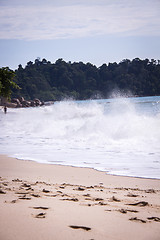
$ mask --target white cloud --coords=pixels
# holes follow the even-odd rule
[[[61,0],[59,6],[55,5],[55,1],[45,1],[49,4],[32,5],[28,3],[26,6],[22,6],[23,1],[16,0],[17,4],[18,5],[14,6],[7,5],[0,8],[0,39],[15,39],[36,40],[70,38],[75,38],[99,35],[113,34],[132,35],[160,35],[160,18],[159,14],[160,10],[160,2],[155,0],[143,0],[139,1],[135,0],[128,1],[124,0],[117,0],[113,1],[107,0],[106,1],[102,0],[96,4],[97,1],[84,0],[77,1],[69,0],[65,2]],[[21,2],[21,5],[17,3]]]

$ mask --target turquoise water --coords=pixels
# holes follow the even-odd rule
[[[16,109],[9,109],[6,115],[0,110],[0,153],[9,155],[21,159],[25,159],[33,160],[38,162],[77,166],[82,167],[91,167],[111,174],[155,178],[160,178],[160,97],[123,98],[108,99],[102,100],[74,101],[69,101],[57,102],[53,105],[36,108]]]

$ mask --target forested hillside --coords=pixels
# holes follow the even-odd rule
[[[66,62],[62,59],[58,59],[55,63],[45,60],[36,59],[34,63],[30,61],[23,69],[21,64],[15,72],[16,76],[16,83],[22,88],[19,90],[14,90],[12,97],[17,97],[22,96],[28,100],[38,98],[45,101],[52,100],[59,100],[70,97],[76,99],[82,99],[97,98],[97,96],[104,98],[108,98],[113,90],[117,90],[122,92],[130,92],[134,95],[141,96],[149,96],[160,95],[160,60],[157,61],[153,59],[151,60],[147,59],[143,60],[136,58],[132,60],[125,59],[119,63],[113,62],[115,63],[104,64],[98,68],[90,63],[85,64],[82,62]]]

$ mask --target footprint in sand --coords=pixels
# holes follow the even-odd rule
[[[92,229],[89,227],[81,226],[71,225],[68,227],[75,229],[82,229],[86,231],[88,231]]]
[[[0,194],[6,194],[6,192],[4,192],[4,191],[0,189]]]
[[[80,201],[76,198],[65,198],[60,200],[67,201],[72,201],[76,202]]]
[[[118,199],[114,196],[113,196],[110,201],[120,202],[122,201]]]
[[[19,200],[12,200],[11,203],[15,203]]]
[[[48,210],[50,208],[48,207],[44,207],[38,206],[40,207],[33,207],[33,209],[37,209]]]
[[[20,186],[27,188],[31,187],[31,185],[29,184],[24,183]]]
[[[86,189],[82,187],[78,187],[77,189],[72,189],[75,190],[80,191],[84,191]]]
[[[30,197],[22,196],[23,197],[19,197],[18,199],[25,200],[31,200],[31,198]]]
[[[149,202],[141,201],[140,202],[129,204],[126,205],[137,206],[138,206],[142,207],[150,205],[147,203]]]
[[[160,222],[160,218],[158,217],[150,217],[146,219],[151,220],[153,220],[157,222]]]
[[[138,221],[144,223],[146,223],[146,221],[138,218],[136,217],[128,219],[131,221]]]
[[[123,209],[120,209],[116,211],[120,211],[118,212],[125,214],[128,212],[137,213],[138,211],[137,210]]]
[[[130,193],[129,194],[128,192],[127,197],[138,197],[139,195],[134,194]]]
[[[38,198],[41,196],[37,194],[31,194],[31,196]]]
[[[22,180],[21,180],[17,178],[18,179],[13,179],[12,182],[22,182]]]
[[[44,188],[42,192],[47,193],[51,192],[50,191],[45,189]]]
[[[46,213],[40,213],[38,214],[33,217],[38,218],[42,219],[46,217]]]

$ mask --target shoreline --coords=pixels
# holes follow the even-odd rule
[[[23,240],[34,239],[44,240],[57,239],[55,240],[75,239],[79,240],[84,239],[97,239],[104,240],[108,239],[117,240],[125,239],[136,240],[138,239],[143,240],[150,239],[159,240],[160,232],[160,180],[144,178],[110,175],[105,172],[89,168],[66,166],[55,164],[50,164],[38,163],[31,160],[22,160],[0,155],[0,209],[1,213],[0,224],[0,238],[4,240]]]
[[[121,177],[134,178],[141,179],[156,180],[160,180],[160,178],[152,177],[145,177],[135,176],[123,175],[113,174],[106,171],[95,169],[97,168],[91,167],[77,166],[71,165],[67,165],[59,163],[44,162],[42,163],[35,160],[23,159],[15,157],[10,156],[6,154],[0,154],[0,156],[3,155],[11,158],[16,159],[20,161],[33,162],[35,162],[39,164],[49,165],[52,166],[52,165],[55,166],[53,165],[57,166],[77,168],[84,169],[91,169],[95,171],[97,171],[101,173],[105,173],[106,175],[113,176]]]
[[[141,179],[156,180],[160,180],[160,178],[152,177],[147,177],[135,176],[125,175],[121,175],[109,173],[109,171],[107,171],[99,170],[93,167],[81,166],[67,165],[59,163],[52,162],[54,163],[48,162],[39,162],[35,160],[25,159],[20,158],[7,155],[8,154],[0,154],[0,156],[3,155],[1,156],[6,156],[11,158],[16,159],[20,161],[25,161],[34,162],[40,164],[48,165],[53,166],[51,165],[68,167],[87,169],[91,169],[95,171],[97,171],[101,173],[105,173],[107,175],[112,176],[123,177],[134,178]]]

